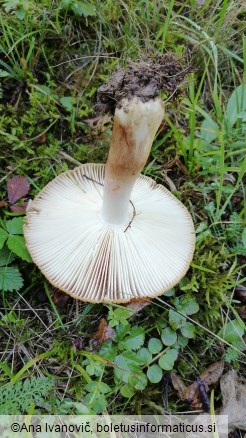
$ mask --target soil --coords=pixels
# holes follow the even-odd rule
[[[145,102],[158,96],[162,90],[173,99],[180,91],[180,86],[184,79],[185,75],[191,71],[190,66],[183,67],[183,62],[175,60],[171,54],[157,56],[155,59],[143,60],[136,62],[129,61],[126,69],[118,66],[106,85],[102,85],[98,90],[97,103],[96,109],[101,113],[114,113],[115,107],[118,106],[122,98],[126,98],[130,99],[134,97],[138,97]]]

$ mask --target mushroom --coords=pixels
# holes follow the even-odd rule
[[[97,303],[123,303],[135,298],[154,297],[162,294],[178,283],[188,269],[193,256],[195,239],[194,228],[190,214],[182,203],[178,200],[163,186],[155,183],[153,179],[140,174],[148,158],[153,141],[163,117],[163,104],[159,97],[148,99],[127,96],[120,100],[115,110],[111,144],[106,165],[100,164],[85,164],[61,174],[52,181],[41,191],[28,208],[24,230],[26,243],[32,258],[49,281],[57,288],[80,300]]]

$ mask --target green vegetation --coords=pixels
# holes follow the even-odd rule
[[[246,250],[244,178],[246,167],[246,40],[244,36],[246,7],[241,1],[188,0],[155,2],[138,0],[133,2],[93,1],[8,0],[1,2],[0,29],[0,305],[1,354],[0,359],[0,413],[107,413],[116,414],[163,413],[163,387],[169,371],[173,370],[189,382],[193,382],[203,369],[222,358],[226,369],[233,367],[242,373],[246,372],[245,328],[245,288],[243,288]],[[165,118],[154,144],[144,173],[166,186],[185,204],[193,216],[197,237],[196,252],[189,271],[176,288],[145,306],[142,302],[138,308],[115,305],[93,305],[75,301],[54,290],[31,261],[22,237],[23,209],[26,199],[33,198],[44,185],[61,172],[85,162],[106,162],[113,120],[107,116],[98,116],[95,110],[97,88],[104,83],[117,65],[171,51],[175,57],[191,64],[193,72],[188,75],[177,101],[173,103],[166,96]],[[15,174],[25,177],[31,188],[10,199],[7,183]],[[180,400],[173,388],[168,395],[170,409],[174,411],[187,409],[187,404]],[[215,409],[220,403],[219,387],[215,392]]]

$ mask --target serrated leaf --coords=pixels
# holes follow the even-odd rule
[[[32,260],[28,251],[26,247],[24,237],[22,236],[13,235],[9,235],[7,242],[7,244],[8,248],[12,251],[19,257],[28,262],[31,262]]]
[[[10,76],[10,75],[7,71],[0,69],[0,78],[4,78]]]
[[[178,356],[178,351],[175,349],[169,349],[168,351],[161,356],[158,362],[159,366],[163,369],[168,371],[173,369],[174,363],[176,360]]]
[[[11,204],[15,203],[16,201],[25,196],[26,196],[30,189],[30,185],[29,182],[26,177],[22,176],[13,176],[7,183],[7,187],[8,199]]]
[[[176,331],[173,330],[169,327],[167,327],[162,331],[161,338],[164,345],[169,346],[173,345],[177,340],[177,335]]]
[[[123,340],[119,342],[119,348],[128,350],[128,349],[132,350],[136,350],[140,348],[143,345],[145,336],[144,329],[141,327],[134,327],[131,331],[130,335],[126,336]]]
[[[15,290],[20,290],[23,285],[23,279],[19,271],[16,267],[0,267],[0,290],[6,291],[10,291],[11,292]]]
[[[182,335],[186,338],[194,338],[195,334],[195,328],[194,324],[190,323],[191,322],[186,322],[182,328],[181,326],[181,331]]]
[[[5,242],[8,236],[8,233],[2,228],[0,228],[0,249],[2,249]]]
[[[13,218],[12,220],[8,220],[6,223],[6,227],[9,234],[14,235],[19,234],[23,234],[23,218],[21,217],[17,217],[19,218]]]
[[[148,347],[149,351],[153,354],[156,354],[160,352],[163,347],[161,340],[157,338],[151,338],[148,343]]]
[[[153,383],[157,383],[161,381],[163,373],[161,368],[158,365],[154,364],[149,367],[147,371],[147,376],[150,382]]]
[[[0,387],[0,415],[12,415],[27,414],[32,404],[43,403],[45,398],[54,387],[54,379],[47,377],[35,377],[31,376],[33,377],[24,381],[19,381],[13,385],[14,384],[9,383]]]
[[[137,373],[141,372],[141,367],[140,369],[141,361],[134,352],[123,352],[122,354],[117,356],[114,361],[116,368],[114,368],[114,374],[116,378],[117,379],[126,383],[128,383],[129,377],[131,373]]]
[[[14,260],[16,256],[15,255],[12,251],[9,250],[5,244],[2,249],[0,251],[0,267],[8,265]]]

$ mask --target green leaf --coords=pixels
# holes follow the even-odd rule
[[[162,329],[166,327],[167,325],[167,323],[164,318],[166,317],[166,315],[164,316],[165,315],[161,315],[156,319],[155,324],[158,329]]]
[[[0,249],[2,248],[8,236],[8,234],[4,229],[0,228]]]
[[[111,389],[106,383],[99,381],[92,381],[87,384],[85,388],[86,388],[87,391],[92,393],[94,392],[96,393],[100,393],[105,394],[111,391]]]
[[[185,324],[186,320],[186,318],[175,311],[173,310],[169,310],[169,323],[172,329],[175,331],[180,328]]]
[[[17,217],[19,218],[15,218],[6,222],[6,227],[9,234],[13,235],[20,234],[22,235],[23,233],[23,218],[21,217]]]
[[[126,398],[131,398],[134,394],[134,387],[133,387],[130,385],[125,384],[125,385],[122,386],[120,390],[121,395]]]
[[[188,338],[186,338],[181,334],[179,334],[178,337],[177,342],[179,347],[184,348],[188,343]]]
[[[242,235],[242,242],[244,247],[246,248],[246,228],[244,228]]]
[[[241,84],[233,91],[228,101],[226,111],[226,115],[227,123],[229,128],[233,127],[237,119],[239,114],[245,110],[246,110],[246,86],[245,84]]]
[[[165,293],[165,297],[171,297],[175,295],[175,291],[173,288],[171,289],[166,292]]]
[[[107,406],[107,402],[105,396],[102,394],[98,394],[98,397],[95,397],[94,393],[88,393],[84,398],[85,401],[89,406],[91,408],[95,411],[96,414],[100,414],[101,413],[105,410]]]
[[[18,11],[18,8],[15,12],[16,16],[21,20],[23,20],[25,18],[26,14],[25,10],[23,9],[19,9]]]
[[[129,379],[129,383],[136,389],[141,391],[145,389],[148,383],[148,381],[146,375],[141,371],[140,371],[136,374],[130,374]]]
[[[117,354],[117,348],[112,346],[112,343],[109,341],[105,341],[101,346],[98,352],[99,355],[104,357],[104,358],[109,360],[112,361],[114,360]]]
[[[7,71],[0,69],[0,78],[4,78],[10,76],[10,75]]]
[[[148,364],[152,359],[152,355],[148,349],[146,348],[141,348],[137,353],[137,357],[140,359],[142,364]]]
[[[13,292],[11,291],[16,290],[20,290],[23,285],[23,279],[19,271],[16,267],[0,267],[0,290]]]
[[[123,382],[128,383],[129,378],[131,374],[132,373],[133,373],[137,374],[141,372],[141,367],[140,369],[141,361],[134,352],[123,352],[122,354],[117,356],[114,361],[116,368],[114,368],[114,374],[116,379]]]
[[[169,327],[167,327],[162,331],[161,338],[164,345],[169,346],[173,345],[177,340],[177,333]]]
[[[190,323],[191,322],[186,322],[182,328],[181,326],[181,331],[182,335],[186,338],[194,338],[195,334],[195,328],[194,324]]]
[[[147,376],[150,382],[153,383],[157,383],[161,381],[163,373],[161,368],[158,365],[154,364],[149,367],[147,371]]]
[[[178,310],[182,313],[189,316],[190,315],[197,313],[199,310],[199,306],[196,300],[193,296],[187,294],[187,295],[182,296],[180,300],[179,301],[179,305],[177,306],[177,310]]]
[[[226,324],[225,330],[224,332],[224,340],[236,346],[241,344],[243,342],[242,338],[245,332],[245,327],[244,323],[239,321],[235,319],[236,320],[232,320]],[[223,330],[220,331],[220,336],[222,336],[223,334]]]
[[[64,9],[68,8],[72,2],[74,0],[62,0],[60,4],[61,8]]]
[[[24,237],[15,235],[11,235],[8,237],[7,244],[8,248],[12,251],[19,257],[28,262],[31,262],[32,260],[28,251],[26,247]]]
[[[123,323],[118,323],[118,324],[115,330],[115,339],[117,342],[121,341],[129,334],[131,330],[131,326],[130,325],[127,321],[125,319]]]
[[[153,354],[156,354],[160,352],[163,347],[161,340],[157,338],[151,338],[148,343],[148,347],[149,351]]]
[[[73,110],[74,105],[76,101],[76,99],[75,98],[71,96],[66,96],[68,97],[62,97],[60,100],[60,102],[67,111],[70,112]]]
[[[16,257],[14,253],[8,249],[6,245],[4,245],[2,249],[0,251],[0,267],[2,266],[6,266],[10,264],[15,258]]]
[[[163,369],[168,371],[173,369],[174,363],[176,360],[178,356],[178,351],[175,349],[169,349],[168,351],[161,356],[158,362],[159,366]]]
[[[119,344],[118,343],[120,349],[124,349],[128,350],[128,349],[132,350],[136,350],[140,348],[143,344],[144,343],[145,333],[143,328],[141,327],[134,327],[131,331],[130,335],[129,335],[122,340],[124,341],[120,341]]]
[[[95,8],[88,3],[86,3],[79,1],[74,1],[76,2],[72,2],[71,7],[72,10],[76,16],[82,16],[86,17],[88,16],[92,16],[96,15]]]
[[[219,127],[217,123],[207,114],[201,125],[201,129],[200,134],[201,137],[204,141],[205,142],[209,144],[213,141],[218,137]]]
[[[0,415],[12,415],[27,414],[32,404],[36,405],[36,403],[40,405],[44,403],[47,398],[49,393],[54,390],[55,380],[48,377],[34,377],[33,375],[31,379],[27,379],[23,381],[17,381],[15,384],[9,383],[0,387]]]

